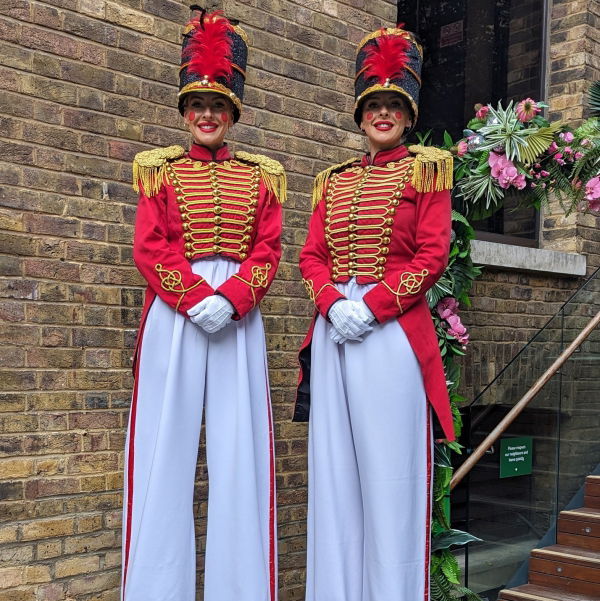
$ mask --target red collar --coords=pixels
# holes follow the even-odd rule
[[[374,165],[383,165],[393,161],[397,161],[404,158],[410,154],[404,145],[401,145],[394,148],[377,152],[374,157],[371,157],[370,152],[364,155],[361,160],[361,166]]]
[[[201,161],[221,161],[230,160],[232,156],[226,143],[218,149],[214,151],[205,146],[194,143],[188,153],[189,158]]]

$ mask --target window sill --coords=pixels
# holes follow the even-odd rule
[[[585,276],[587,264],[585,255],[520,246],[477,240],[471,242],[473,264],[489,267],[532,272],[541,272],[569,276]]]

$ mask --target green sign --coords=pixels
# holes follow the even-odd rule
[[[532,450],[533,444],[532,437],[520,437],[518,438],[505,438],[500,440],[500,478],[504,478],[516,476],[528,475],[532,473]]]

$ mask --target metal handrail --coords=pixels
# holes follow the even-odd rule
[[[458,468],[451,480],[450,489],[454,489],[470,471],[486,452],[506,430],[529,403],[541,390],[544,386],[555,374],[600,323],[600,310],[588,323],[575,339],[563,352],[534,384],[530,389],[498,424],[462,465]]]

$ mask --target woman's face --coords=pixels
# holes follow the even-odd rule
[[[196,143],[215,150],[221,147],[226,133],[233,123],[233,107],[231,102],[221,94],[209,92],[189,94],[185,100],[184,109],[184,117],[186,124]]]
[[[406,128],[411,126],[411,114],[402,96],[394,92],[378,92],[369,96],[363,104],[361,128],[367,136],[371,154],[393,148],[399,145]]]

